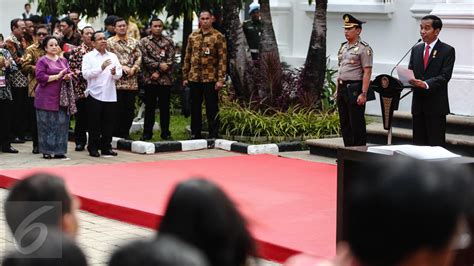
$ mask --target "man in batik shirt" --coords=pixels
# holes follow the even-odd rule
[[[48,26],[42,24],[35,27],[34,33],[36,42],[28,47],[25,53],[22,58],[22,70],[24,74],[28,77],[28,93],[27,104],[28,120],[32,138],[33,142],[33,148],[32,152],[35,154],[39,154],[38,141],[37,127],[36,114],[36,110],[34,106],[35,89],[37,84],[37,81],[35,76],[36,64],[39,58],[46,54],[45,50],[40,47],[41,44],[45,38],[48,34]]]
[[[171,74],[175,55],[174,42],[169,38],[161,34],[164,28],[163,21],[157,18],[153,18],[150,23],[151,35],[145,37],[140,40],[140,46],[142,53],[142,59],[144,67],[143,71],[145,87],[145,113],[144,128],[142,140],[150,140],[153,135],[153,127],[155,119],[156,99],[158,96],[159,100],[160,117],[161,139],[168,140],[172,137],[169,130],[170,110],[170,100],[171,90],[173,82],[173,78]]]
[[[74,75],[73,80],[75,96],[76,100],[77,112],[75,115],[75,127],[74,131],[76,144],[75,151],[83,151],[87,143],[87,138],[86,134],[88,125],[86,105],[86,97],[84,93],[87,87],[87,82],[84,78],[81,71],[83,58],[84,54],[91,52],[94,48],[92,41],[92,36],[95,31],[91,26],[85,26],[82,31],[82,44],[71,52],[69,60],[70,69]]]
[[[127,139],[130,139],[129,132],[133,122],[135,107],[135,96],[137,95],[138,89],[137,73],[139,72],[142,60],[142,56],[139,47],[139,41],[128,37],[127,32],[127,21],[122,18],[117,18],[114,23],[116,35],[107,40],[108,50],[113,53],[116,54],[122,67],[123,73],[122,78],[116,82],[117,96],[117,116],[118,120],[115,129],[114,136]]]
[[[227,61],[227,50],[226,41],[224,35],[212,27],[212,13],[207,10],[200,13],[199,20],[201,28],[191,34],[188,39],[185,56],[183,70],[183,86],[190,86],[191,102],[191,123],[192,139],[201,139],[202,117],[202,102],[204,97],[206,104],[206,112],[209,129],[209,138],[218,138],[219,123],[218,114],[218,91],[223,87],[225,78]]]

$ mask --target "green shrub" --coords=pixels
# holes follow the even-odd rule
[[[234,135],[258,137],[265,136],[270,138],[275,137],[295,138],[302,137],[320,138],[326,136],[339,134],[339,115],[335,112],[327,112],[325,113],[306,108],[302,108],[298,106],[292,106],[285,112],[269,109],[262,112],[249,109],[241,106],[235,102],[229,102],[224,106],[222,106],[219,113],[221,129],[221,133],[227,135]]]

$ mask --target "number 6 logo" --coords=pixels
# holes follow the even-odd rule
[[[32,253],[36,251],[42,246],[46,239],[48,233],[48,229],[46,225],[42,223],[33,223],[33,221],[45,213],[49,211],[55,207],[52,206],[43,206],[33,212],[24,220],[20,223],[14,234],[14,238],[18,241],[16,241],[15,246],[18,251],[24,255]],[[40,232],[37,238],[32,243],[27,246],[23,247],[21,244],[21,240],[30,232],[35,229],[39,229]]]

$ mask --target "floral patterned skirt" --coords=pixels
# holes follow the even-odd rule
[[[68,137],[69,125],[69,117],[65,109],[61,108],[59,111],[50,111],[37,109],[36,111],[38,132],[38,136],[39,152],[44,154],[57,155],[65,155],[67,152]]]

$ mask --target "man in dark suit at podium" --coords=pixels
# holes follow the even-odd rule
[[[414,86],[412,105],[413,127],[413,141],[415,145],[445,146],[446,116],[450,111],[448,99],[448,83],[452,75],[455,59],[455,49],[449,45],[442,42],[437,38],[442,27],[442,20],[438,17],[433,15],[429,15],[422,18],[420,26],[420,32],[423,42],[412,49],[409,65],[409,69],[413,70],[415,79],[410,81],[410,84]]]

